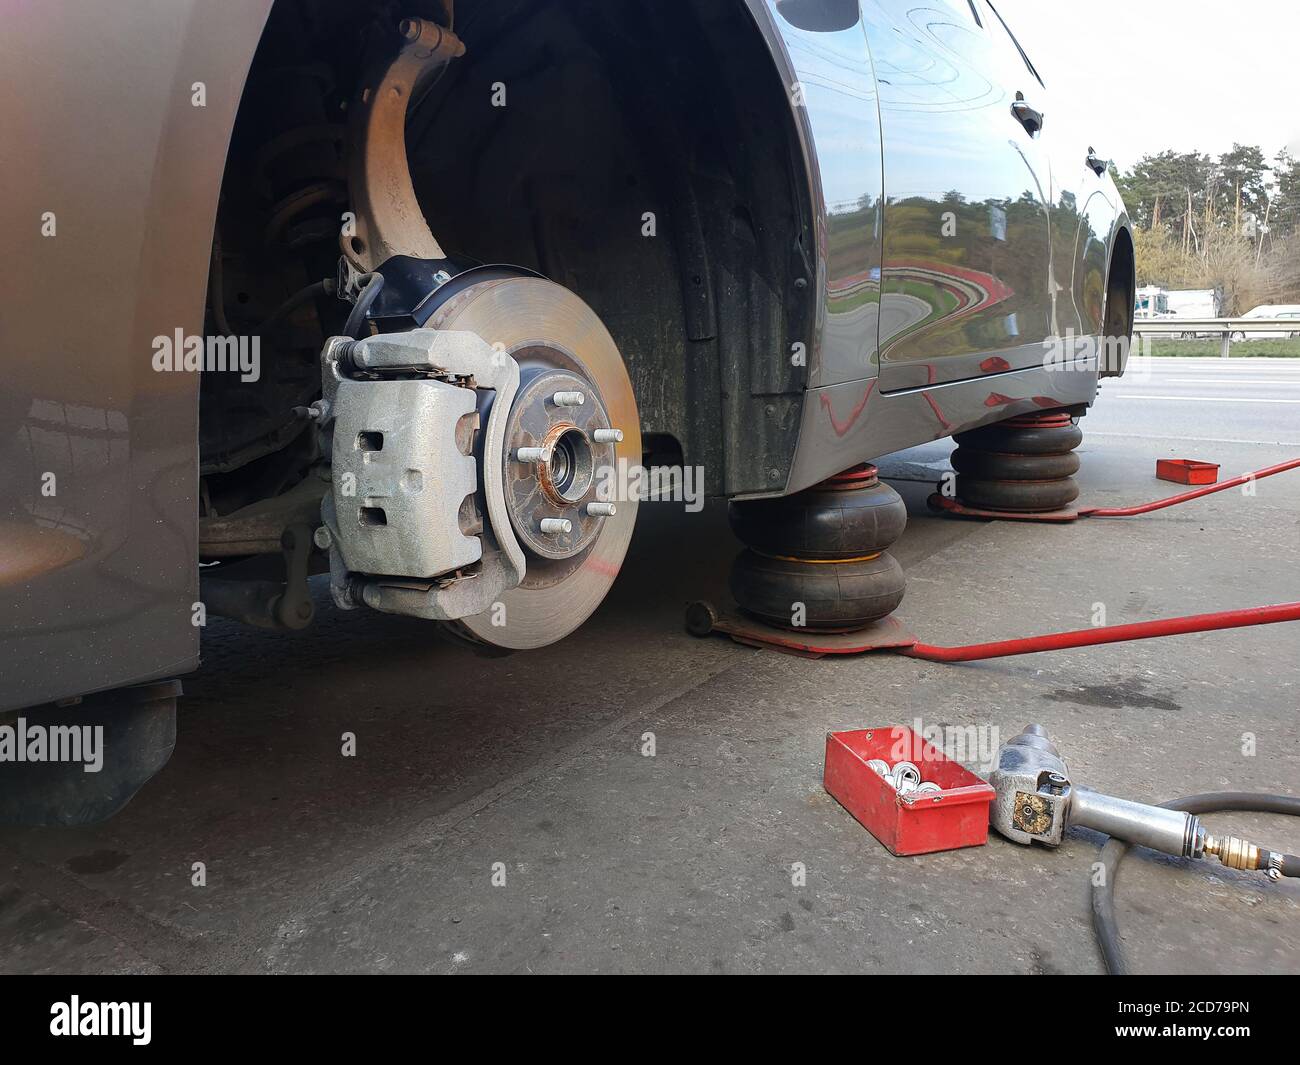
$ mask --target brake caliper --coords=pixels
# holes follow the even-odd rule
[[[363,604],[382,611],[447,621],[481,614],[525,577],[525,557],[510,522],[500,462],[478,460],[475,455],[497,456],[503,453],[508,418],[520,380],[516,360],[471,332],[417,329],[354,340],[332,337],[322,352],[323,397],[319,408],[324,451],[332,456],[331,489],[322,501],[323,546],[329,547],[332,595],[339,607],[350,610]]]

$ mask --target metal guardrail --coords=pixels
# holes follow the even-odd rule
[[[1134,320],[1133,332],[1137,335],[1183,338],[1221,337],[1222,342],[1220,355],[1225,358],[1230,357],[1230,348],[1234,339],[1247,339],[1251,334],[1280,333],[1286,337],[1300,336],[1300,319],[1294,318],[1150,318]]]

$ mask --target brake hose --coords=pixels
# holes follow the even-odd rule
[[[288,319],[293,312],[312,299],[321,295],[332,296],[336,290],[336,281],[332,279],[324,279],[307,286],[297,291],[276,308],[257,328],[256,334],[264,336],[271,333]]]
[[[1113,975],[1129,975],[1124,959],[1116,922],[1114,902],[1114,883],[1120,862],[1131,846],[1128,842],[1111,837],[1101,851],[1102,877],[1093,879],[1091,898],[1094,929],[1108,972]],[[1227,812],[1250,812],[1300,815],[1300,797],[1265,793],[1219,792],[1194,795],[1160,804],[1165,808],[1196,814]],[[1284,854],[1274,856],[1279,860],[1275,866],[1284,877],[1300,877],[1300,856]]]
[[[377,272],[362,274],[359,280],[363,285],[344,327],[344,335],[356,339],[360,339],[360,333],[364,325],[366,315],[385,284],[383,275]]]

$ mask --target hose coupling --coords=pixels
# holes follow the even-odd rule
[[[1261,852],[1257,846],[1243,839],[1231,836],[1219,837],[1207,835],[1204,844],[1204,853],[1208,855],[1216,855],[1224,866],[1240,870],[1258,870],[1268,863],[1261,861]]]

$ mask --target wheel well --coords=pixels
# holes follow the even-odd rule
[[[650,0],[480,0],[456,5],[453,28],[467,48],[409,109],[405,139],[412,181],[431,230],[447,254],[530,267],[579,294],[606,323],[628,365],[646,434],[677,441],[686,462],[702,465],[709,493],[763,492],[784,485],[799,421],[804,372],[781,353],[812,328],[813,212],[791,109],[766,44],[744,0],[703,0],[672,6]],[[249,329],[305,284],[332,276],[340,217],[348,207],[344,112],[361,68],[361,43],[391,32],[403,15],[444,19],[441,0],[312,3],[277,0],[253,65],[235,129],[222,195],[209,328]],[[202,411],[205,490],[226,497],[225,508],[283,488],[303,459],[292,454],[298,431],[286,415],[312,387],[315,348],[339,326],[340,300],[321,294],[298,309],[270,351],[263,347],[263,378],[256,389],[204,384]]]
[[[1133,239],[1127,227],[1119,227],[1114,238],[1107,281],[1104,336],[1111,343],[1122,343],[1126,350],[1133,331],[1136,291],[1135,255]],[[1117,376],[1123,364],[1112,365],[1109,360],[1101,368],[1101,376]],[[1104,349],[1104,355],[1112,350],[1109,342]],[[1125,349],[1123,358],[1128,357]]]
[[[1128,336],[1132,333],[1135,310],[1136,287],[1134,243],[1130,231],[1122,226],[1116,233],[1107,284],[1107,335]],[[1116,327],[1113,333],[1110,328],[1112,324]]]

